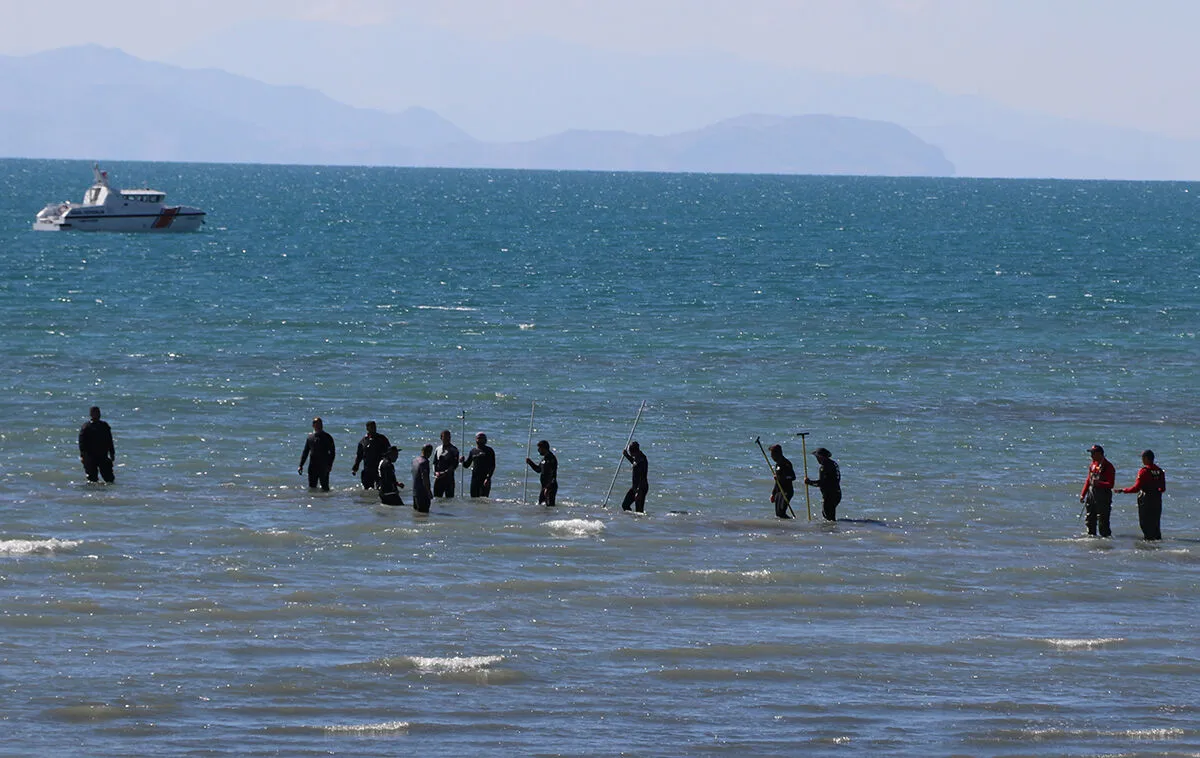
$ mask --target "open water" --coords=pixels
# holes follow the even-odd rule
[[[91,177],[85,162],[0,161],[0,736],[0,755],[359,756],[1200,755],[1200,691],[1197,359],[1200,355],[1200,184],[671,175],[161,164],[106,165],[116,185],[156,187],[211,214],[200,234],[170,236],[33,233],[33,215],[48,201],[80,198]],[[349,473],[354,445],[370,418],[403,449],[400,468],[442,429],[488,432],[500,460],[492,499],[438,501],[429,517],[378,506]],[[1078,499],[1092,443],[1104,444],[1126,487],[1149,446],[1169,475],[1161,544],[1140,541],[1134,495],[1116,495],[1113,540],[1083,538]],[[770,473],[755,442],[781,443],[802,473],[802,431],[841,462],[845,496],[836,525],[809,520],[802,495],[794,522],[773,519]],[[86,485],[75,449],[76,432],[94,403],[114,426],[118,456],[116,485]],[[311,493],[295,469],[313,415],[322,415],[340,448],[332,493]],[[617,462],[642,400],[647,404],[635,434],[650,458],[651,491],[644,518],[617,508],[629,477]],[[540,508],[523,467],[533,410],[533,439],[548,438],[561,459],[559,508]]]

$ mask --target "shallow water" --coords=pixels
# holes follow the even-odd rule
[[[28,229],[43,203],[83,194],[86,163],[3,160],[0,308],[5,328],[0,441],[0,687],[6,754],[421,755],[772,755],[864,753],[888,755],[1199,755],[1200,649],[1195,638],[1200,546],[1190,451],[1196,446],[1197,231],[1193,184],[644,175],[148,164],[108,165],[114,183],[146,183],[211,213],[204,232],[178,236],[41,234]],[[491,501],[439,501],[428,518],[377,505],[349,474],[354,445],[369,417],[404,450],[399,468],[442,429],[488,432],[500,461]],[[1081,538],[1078,497],[1092,443],[1105,444],[1122,485],[1132,483],[1141,449],[1153,446],[1169,478],[1162,543],[1140,541],[1133,495],[1117,495],[1112,541]],[[781,442],[801,473],[805,448],[829,447],[842,466],[846,496],[837,525],[810,521],[801,495],[795,523],[771,519],[770,474],[754,441]],[[117,485],[85,485],[73,446],[90,404],[101,405],[117,436]],[[310,493],[294,471],[310,418],[319,413],[340,446],[332,493]],[[652,491],[642,518],[616,508],[629,478],[617,459],[643,399],[636,435],[650,458]],[[560,508],[534,506],[536,476],[523,470],[534,407],[533,438],[549,438],[561,458]]]

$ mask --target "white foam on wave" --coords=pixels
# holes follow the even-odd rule
[[[431,657],[425,657],[409,656],[404,658],[420,671],[428,673],[456,673],[481,670],[502,662],[505,657],[497,655],[487,656]]]
[[[372,724],[330,725],[322,727],[323,731],[330,734],[347,734],[376,735],[400,733],[407,733],[410,726],[409,722],[399,721],[392,721]]]
[[[1049,638],[1042,641],[1056,648],[1068,650],[1089,649],[1094,649],[1117,644],[1124,642],[1124,638],[1104,638],[1082,639]]]
[[[605,529],[604,522],[593,519],[566,519],[546,522],[546,526],[557,534],[576,537],[589,537],[601,534]]]
[[[465,306],[447,306],[425,305],[418,305],[415,307],[419,310],[430,310],[456,312],[475,312],[479,310],[478,308]]]
[[[52,538],[43,540],[23,540],[19,539],[5,540],[0,540],[0,555],[24,555],[53,553],[73,549],[83,543],[81,541]]]
[[[703,576],[722,576],[739,577],[755,579],[760,579],[769,578],[771,574],[770,570],[765,570],[733,571],[725,569],[703,569],[701,570],[693,570],[689,572],[695,574]]]

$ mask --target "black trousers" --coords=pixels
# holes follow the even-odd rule
[[[784,485],[782,494],[777,486],[772,495],[772,501],[774,504],[777,518],[793,518],[788,510],[790,502],[794,496],[794,489],[789,483]]]
[[[380,461],[368,461],[364,460],[363,467],[361,471],[361,482],[364,489],[370,489],[374,488],[378,480],[378,470]]]
[[[1092,536],[1111,537],[1110,519],[1111,513],[1112,491],[1107,489],[1098,489],[1094,488],[1089,490],[1085,500],[1086,512],[1086,524],[1088,534]]]
[[[404,504],[398,491],[396,492],[384,493],[380,493],[381,504],[391,506],[403,506]]]
[[[479,497],[488,497],[490,494],[490,485],[491,487],[490,477],[478,477],[473,476],[470,485],[470,497],[474,498]]]
[[[308,469],[308,481],[310,489],[320,486],[322,490],[329,491],[330,487],[329,483],[330,467],[324,464],[320,464],[310,463]]]
[[[1160,526],[1162,507],[1162,493],[1156,492],[1138,492],[1138,514],[1140,527],[1146,540],[1162,540]]]
[[[648,491],[648,487],[644,485],[633,485],[627,492],[622,503],[622,508],[625,510],[635,510],[640,513],[644,512],[645,499]]]
[[[559,487],[556,480],[543,486],[539,495],[539,504],[549,507],[554,507],[556,504],[555,499]]]
[[[433,482],[433,496],[438,497],[453,498],[455,493],[455,478],[452,472],[443,476],[435,476]]]
[[[85,454],[82,460],[88,482],[97,482],[102,477],[106,483],[113,483],[115,479],[113,468],[113,462],[105,455],[95,455]]]
[[[840,491],[829,493],[822,493],[823,498],[822,509],[823,518],[828,521],[836,521],[836,510],[842,499],[842,493]]]

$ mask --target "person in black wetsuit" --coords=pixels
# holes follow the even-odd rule
[[[648,460],[637,441],[632,441],[626,450],[622,451],[622,456],[632,464],[632,479],[631,486],[624,498],[622,504],[623,510],[631,510],[631,506],[639,513],[644,513],[645,500],[648,490]]]
[[[487,443],[487,437],[485,433],[481,432],[476,435],[476,447],[471,450],[466,457],[461,457],[460,462],[464,467],[472,470],[470,489],[470,497],[488,497],[496,464],[494,450]]]
[[[541,487],[538,503],[550,507],[554,507],[558,485],[557,481],[558,461],[556,455],[551,451],[549,442],[541,439],[537,444],[537,450],[541,457],[540,464],[527,457],[526,462],[534,471],[539,473]]]
[[[323,491],[330,491],[329,477],[336,454],[334,441],[331,435],[323,430],[323,420],[319,417],[315,417],[312,422],[313,432],[307,436],[297,473],[303,473],[305,461],[309,460],[308,477],[309,488],[314,489],[319,485]]]
[[[413,508],[420,513],[429,513],[432,499],[432,492],[430,482],[430,457],[433,451],[433,445],[426,444],[422,448],[419,456],[415,457],[412,464],[412,494]]]
[[[433,497],[453,498],[455,493],[455,472],[459,465],[460,453],[457,447],[451,443],[451,432],[447,430],[442,430],[440,437],[441,442],[433,451],[432,463],[433,467]]]
[[[404,506],[399,490],[405,485],[397,481],[394,464],[398,457],[399,449],[391,445],[385,452],[377,468],[377,483],[381,504],[392,506]]]
[[[390,441],[386,436],[377,432],[376,421],[366,421],[366,434],[358,443],[355,460],[351,472],[352,476],[358,474],[359,467],[362,466],[361,482],[364,489],[370,489],[375,486],[380,464],[384,454],[390,446]]]
[[[101,412],[99,407],[94,406],[89,409],[90,420],[84,423],[79,431],[78,442],[80,457],[88,481],[97,482],[102,477],[106,483],[113,483],[115,479],[113,468],[115,460],[115,448],[110,425],[101,419]]]
[[[828,521],[836,521],[836,509],[842,498],[842,494],[840,486],[840,468],[827,449],[820,447],[813,454],[817,459],[819,467],[817,479],[805,479],[805,485],[818,487],[822,495],[823,503],[822,508],[823,518]]]
[[[783,454],[781,445],[776,444],[769,448],[770,457],[775,463],[775,481],[770,498],[775,508],[776,517],[787,519],[793,517],[789,511],[790,503],[794,495],[794,481],[796,477],[793,465]]]

